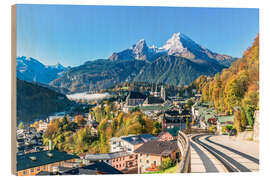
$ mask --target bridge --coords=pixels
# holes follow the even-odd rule
[[[259,154],[256,142],[245,142],[232,140],[230,136],[219,136],[211,134],[206,131],[202,130],[192,130],[188,132],[179,132],[178,137],[178,146],[180,150],[181,154],[181,160],[179,164],[179,173],[192,173],[215,172],[251,172],[259,170]]]

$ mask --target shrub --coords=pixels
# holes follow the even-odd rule
[[[162,170],[166,169],[173,166],[174,164],[170,157],[166,157],[168,158],[164,158],[162,161],[160,168]]]
[[[208,129],[210,132],[215,133],[217,129],[215,125],[211,125]]]

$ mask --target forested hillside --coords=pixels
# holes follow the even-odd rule
[[[23,122],[27,124],[31,122],[36,118],[46,117],[52,113],[62,111],[72,103],[71,101],[67,99],[65,95],[56,92],[48,88],[40,86],[40,85],[34,83],[30,83],[22,80],[17,79],[17,123]]]
[[[242,58],[240,58],[235,62],[234,62],[230,68],[224,70],[220,73],[216,74],[213,78],[208,78],[205,76],[201,76],[196,80],[193,83],[202,94],[201,100],[205,102],[209,102],[210,106],[214,106],[217,112],[225,112],[228,114],[234,113],[235,118],[235,123],[238,123],[238,128],[243,129],[248,125],[253,126],[254,122],[254,111],[259,109],[259,34],[255,40],[252,46],[245,51]]]
[[[85,127],[79,128],[81,122],[86,121],[86,119],[80,119],[78,122],[78,115],[73,122],[69,117],[60,118],[54,121],[51,121],[43,137],[44,143],[46,146],[51,138],[53,140],[53,144],[57,149],[72,153],[78,154],[87,152],[90,153],[106,153],[110,152],[110,147],[109,142],[112,137],[126,136],[130,134],[142,134],[147,133],[156,134],[161,131],[161,127],[160,123],[154,121],[141,112],[137,111],[126,113],[117,111],[113,103],[106,102],[106,104],[104,104],[100,107],[96,107],[89,113],[98,121],[99,125],[97,129],[98,135],[92,133],[91,128],[87,126]]]
[[[132,81],[134,77],[138,74],[141,69],[145,64],[145,62],[136,60],[128,61],[116,61],[116,62],[108,60],[97,60],[93,61],[89,61],[80,66],[74,67],[70,69],[66,74],[52,82],[51,85],[56,88],[63,88],[69,90],[69,93],[91,91],[98,90],[111,87],[122,82],[128,81]]]
[[[219,72],[226,67],[215,61],[190,60],[182,57],[176,56],[162,56],[150,64],[146,64],[135,78],[135,81],[144,82],[144,81],[149,82],[161,83],[173,85],[185,85],[189,84],[195,80],[195,79],[201,75],[207,75],[212,76],[218,72]]]

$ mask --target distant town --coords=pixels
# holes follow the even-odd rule
[[[232,127],[233,121],[233,116],[224,114],[216,114],[213,108],[208,108],[208,105],[200,102],[201,94],[195,89],[188,90],[187,87],[180,96],[167,96],[165,86],[152,83],[150,91],[140,92],[133,88],[133,91],[125,90],[118,88],[118,92],[110,93],[115,95],[105,96],[100,99],[89,99],[77,98],[75,103],[67,112],[59,112],[44,119],[40,119],[29,125],[19,124],[17,130],[17,161],[18,175],[44,175],[67,174],[114,174],[155,173],[178,172],[179,169],[178,164],[181,160],[182,156],[177,144],[177,139],[179,131],[187,131],[192,128],[196,127],[202,129],[218,134],[223,134],[229,132],[224,130],[224,127]],[[113,133],[108,131],[105,126],[113,128],[111,130],[122,131],[122,128],[117,128],[120,124],[124,116],[128,118],[134,118],[137,120],[130,120],[135,124],[130,131],[121,133],[117,132]],[[80,136],[82,143],[90,144],[86,148],[74,146],[79,139],[74,139],[74,136]],[[63,144],[69,137],[73,137],[70,144]],[[103,135],[103,139],[110,138],[101,142]],[[130,125],[124,124],[125,128]],[[134,126],[137,122],[139,126]],[[147,125],[151,128],[149,131]],[[64,148],[65,145],[70,147]],[[68,134],[65,138],[64,134]]]
[[[45,119],[41,119],[26,127],[22,123],[18,126],[17,133],[17,148],[18,146],[17,156],[29,156],[30,153],[34,156],[48,156],[45,153],[50,151],[55,152],[57,148],[51,148],[58,146],[50,139],[49,143],[44,143],[44,136],[49,127],[55,122],[65,118],[77,124],[74,134],[81,129],[87,128],[93,137],[98,137],[100,132],[99,127],[101,122],[95,111],[98,109],[106,109],[107,106],[111,106],[109,113],[120,114],[118,113],[128,114],[141,113],[148,118],[155,127],[153,129],[157,132],[143,133],[136,133],[123,136],[111,137],[108,142],[110,150],[105,153],[78,153],[72,156],[67,156],[68,159],[57,162],[46,161],[46,157],[39,167],[34,167],[35,160],[28,159],[29,163],[33,162],[33,167],[27,169],[19,167],[18,175],[38,175],[47,172],[48,174],[59,173],[73,173],[73,169],[79,168],[82,164],[85,166],[92,163],[106,163],[119,173],[144,173],[158,171],[160,166],[162,166],[162,159],[169,158],[174,167],[180,160],[180,152],[177,146],[176,140],[178,135],[178,130],[185,130],[187,127],[199,122],[197,118],[192,119],[192,105],[200,98],[200,94],[197,94],[195,89],[191,91],[194,96],[190,97],[187,91],[183,94],[183,97],[168,97],[164,86],[156,84],[152,84],[151,91],[142,93],[138,91],[120,91],[120,95],[101,100],[88,102],[83,99],[77,99],[77,103],[67,112],[59,112]],[[69,167],[65,167],[65,172],[61,171],[62,166],[68,165],[60,162],[72,161],[72,163],[68,163]],[[106,172],[106,167],[99,169],[100,173],[113,173],[111,172]],[[72,112],[76,107],[80,108],[81,114]],[[107,123],[111,124],[114,123],[112,119],[107,118]],[[25,163],[18,162],[18,165],[25,166]],[[126,98],[122,99],[123,93],[127,94]],[[96,104],[89,103],[95,102]]]

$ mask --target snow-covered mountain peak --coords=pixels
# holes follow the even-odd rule
[[[59,62],[55,65],[49,65],[46,67],[50,68],[54,68],[60,70],[64,70],[67,68],[65,67],[61,64]]]
[[[148,54],[148,49],[149,49],[144,39],[139,40],[135,45],[134,44],[132,48],[132,52],[134,55],[135,59],[145,60],[147,58]]]
[[[180,32],[177,32],[172,35],[166,42],[163,46],[159,47],[154,46],[148,47],[145,40],[143,39],[140,40],[130,48],[122,51],[113,53],[109,58],[111,60],[126,60],[130,59],[143,60],[153,61],[154,60],[161,56],[167,55],[180,56],[189,59],[201,59],[209,61],[227,59],[233,59],[230,56],[226,57],[217,53],[215,53],[201,46],[184,34]]]
[[[143,39],[139,40],[136,44],[133,45],[132,49],[135,50],[133,49],[137,50],[135,49],[139,50],[142,50],[143,48],[147,48],[147,45],[145,40]]]
[[[135,44],[145,44],[145,39],[141,39]]]
[[[33,82],[37,82],[47,84],[51,82],[53,80],[59,77],[60,77],[61,73],[65,72],[67,69],[59,63],[55,65],[48,66],[43,64],[37,60],[31,57],[21,56],[16,58],[16,62],[17,76],[19,79],[28,81]]]
[[[181,41],[182,35],[179,31],[178,33],[174,33],[170,39],[168,40],[167,41],[162,47],[163,49],[167,50],[169,54],[173,53],[178,52],[178,53],[183,51],[184,49],[184,47]]]

